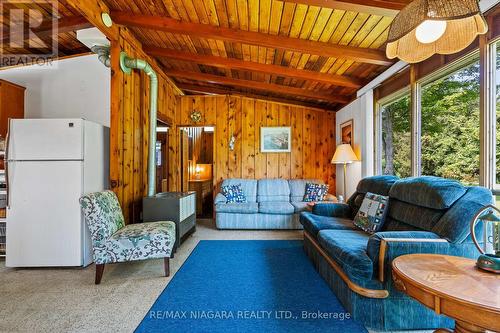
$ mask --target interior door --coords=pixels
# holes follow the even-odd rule
[[[82,222],[79,198],[82,193],[82,179],[83,167],[81,161],[23,161],[23,162],[9,162],[10,195],[7,224],[7,253],[6,266],[13,267],[62,266],[82,266]]]
[[[181,154],[181,191],[189,191],[189,138],[188,134],[185,130],[181,129],[180,132]]]

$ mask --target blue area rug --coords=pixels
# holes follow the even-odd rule
[[[367,332],[363,326],[351,319],[328,286],[315,270],[303,251],[301,241],[201,241],[156,301],[135,332],[287,332]]]

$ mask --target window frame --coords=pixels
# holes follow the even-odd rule
[[[484,60],[486,64],[485,72],[486,72],[484,83],[486,91],[483,102],[485,111],[491,116],[491,120],[488,133],[485,134],[485,145],[484,150],[485,154],[490,154],[492,161],[486,161],[486,167],[491,168],[491,172],[486,171],[485,173],[487,178],[486,181],[490,183],[490,187],[495,195],[500,195],[500,183],[496,182],[497,165],[499,161],[496,158],[496,144],[497,146],[496,138],[497,128],[496,124],[497,120],[497,107],[496,103],[497,83],[497,79],[500,86],[500,78],[497,78],[497,66],[496,64],[497,58],[500,54],[500,36],[488,43],[485,47],[485,51]]]
[[[407,86],[375,102],[374,125],[374,136],[375,150],[374,154],[375,160],[374,168],[375,174],[379,175],[383,174],[382,161],[383,148],[382,137],[382,114],[381,110],[384,105],[390,104],[408,95],[411,97],[410,87]],[[410,118],[411,116],[411,108],[409,111]]]

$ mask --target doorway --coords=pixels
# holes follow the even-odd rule
[[[185,127],[180,128],[181,158],[181,171],[182,191],[196,191],[196,212],[198,218],[211,218],[213,214],[213,166],[214,158],[213,154],[214,150],[214,127]]]
[[[156,155],[156,193],[167,192],[169,187],[168,180],[168,169],[169,165],[168,146],[168,132],[170,128],[167,124],[159,121],[157,123],[157,128]]]

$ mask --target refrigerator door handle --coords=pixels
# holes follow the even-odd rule
[[[6,195],[7,209],[11,208],[10,207],[10,197],[9,193],[10,189],[9,183],[8,160],[8,155],[10,139],[10,125],[11,119],[9,118],[8,120],[6,138],[5,148],[4,161],[5,178],[6,186]]]

